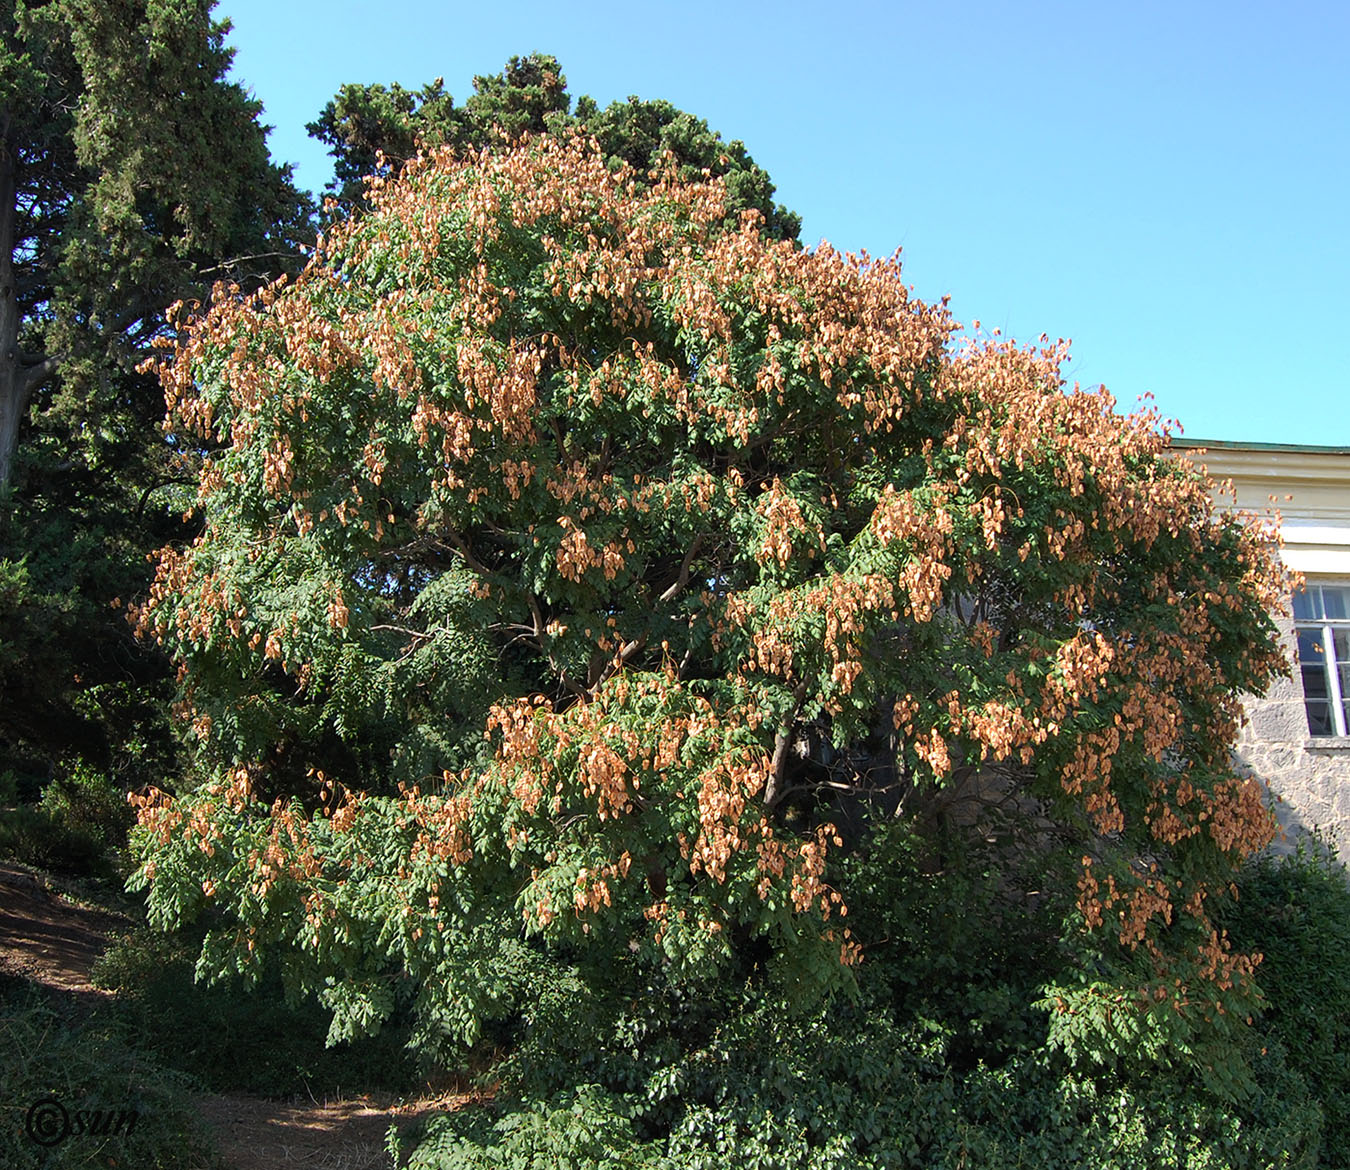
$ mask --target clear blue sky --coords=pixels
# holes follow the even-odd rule
[[[572,96],[663,98],[705,119],[726,138],[740,138],[778,184],[778,199],[804,217],[803,239],[884,256],[901,246],[909,282],[928,300],[950,293],[957,317],[1028,340],[1043,332],[1075,341],[1071,379],[1107,386],[1128,409],[1147,391],[1189,438],[1350,445],[1350,2],[1306,2],[960,2],[827,4],[708,2],[435,3],[430,0],[220,0],[216,13],[234,22],[235,74],[264,103],[274,158],[295,163],[300,184],[318,191],[331,177],[330,160],[303,130],[343,82],[397,82],[415,88],[440,75],[458,101],[470,94],[473,74],[498,72],[510,55],[542,50],[560,58]]]

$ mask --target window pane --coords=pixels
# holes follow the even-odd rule
[[[1339,587],[1323,586],[1320,589],[1324,616],[1329,619],[1344,620],[1350,615],[1350,611],[1347,607],[1347,589]]]
[[[1295,593],[1292,598],[1295,620],[1312,620],[1319,615],[1314,612],[1313,598],[1305,588]]]
[[[1311,666],[1304,664],[1301,669],[1304,693],[1306,700],[1326,700],[1328,696],[1328,683],[1325,671],[1319,666]]]
[[[1299,662],[1304,666],[1315,666],[1321,667],[1325,660],[1321,629],[1299,628],[1297,632],[1297,645]]]
[[[1332,631],[1335,656],[1338,663],[1344,664],[1350,662],[1350,628],[1342,627],[1333,627]]]
[[[1330,702],[1329,686],[1321,628],[1307,629],[1297,630],[1301,679],[1311,735],[1330,735],[1336,733]]]
[[[1330,704],[1324,701],[1316,702],[1309,700],[1306,705],[1307,715],[1310,734],[1316,736],[1329,736],[1335,734],[1335,727],[1332,718]]]

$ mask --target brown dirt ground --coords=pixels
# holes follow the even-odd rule
[[[307,1102],[290,1104],[237,1095],[201,1097],[200,1114],[216,1134],[220,1154],[228,1166],[243,1170],[386,1170],[391,1163],[385,1151],[385,1134],[392,1123],[406,1137],[415,1125],[436,1113],[459,1107],[467,1099],[462,1097],[421,1101],[401,1105],[368,1097],[321,1103]]]
[[[43,877],[10,865],[0,864],[0,969],[60,991],[86,995],[104,995],[89,982],[89,971],[95,959],[102,953],[112,932],[129,928],[130,920],[112,913],[75,904],[51,890]]]
[[[321,1103],[308,1100],[286,1103],[240,1095],[204,1095],[199,1098],[200,1114],[215,1133],[224,1164],[234,1170],[387,1170],[390,1162],[384,1148],[386,1131],[394,1123],[405,1136],[416,1124],[437,1113],[458,1108],[475,1099],[469,1094],[451,1094],[405,1103],[365,1096]],[[13,866],[0,864],[0,970],[83,999],[109,995],[89,982],[90,968],[107,944],[110,935],[131,925],[130,920],[114,913],[77,904],[50,888],[45,878]]]

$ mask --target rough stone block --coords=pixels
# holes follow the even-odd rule
[[[1248,706],[1247,711],[1253,736],[1259,741],[1270,743],[1301,744],[1308,736],[1308,726],[1305,708],[1301,699],[1281,701],[1273,698],[1258,700]]]

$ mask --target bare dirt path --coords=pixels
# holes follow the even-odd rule
[[[389,1170],[384,1136],[392,1123],[405,1135],[426,1117],[462,1106],[473,1098],[462,1094],[404,1102],[365,1096],[335,1101],[286,1103],[241,1095],[201,1095],[198,1110],[215,1132],[222,1159],[235,1170]],[[0,863],[0,969],[56,991],[94,1000],[109,994],[90,983],[90,969],[113,933],[131,927],[130,918],[72,902],[50,887],[45,878],[16,867]]]
[[[427,1100],[401,1105],[366,1097],[323,1103],[309,1102],[290,1104],[237,1095],[212,1095],[201,1098],[200,1113],[216,1134],[219,1150],[226,1163],[241,1170],[386,1170],[392,1165],[384,1147],[388,1126],[394,1123],[405,1137],[416,1124],[433,1114],[460,1106],[464,1099]]]
[[[43,877],[7,864],[0,864],[0,969],[58,991],[89,995],[103,995],[88,980],[93,961],[103,952],[111,933],[131,927],[130,919],[109,912],[75,904],[51,890]]]

